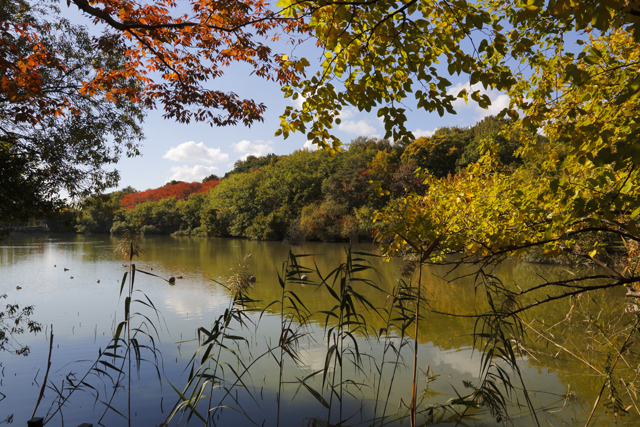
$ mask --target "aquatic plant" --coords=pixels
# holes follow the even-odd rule
[[[430,313],[438,313],[438,301],[432,298],[429,276],[435,273],[424,256],[409,255],[402,277],[388,294],[371,264],[371,254],[346,250],[342,261],[327,274],[312,264],[310,256],[291,253],[275,276],[278,282],[261,277],[256,288],[248,287],[250,271],[249,256],[242,257],[218,283],[229,291],[229,304],[211,326],[198,328],[198,347],[185,370],[187,379],[169,381],[176,392],[176,401],[164,425],[188,424],[219,425],[237,421],[239,413],[251,424],[289,425],[291,408],[301,403],[312,411],[305,420],[296,416],[296,422],[319,426],[354,425],[384,426],[406,424],[468,423],[480,416],[502,422],[513,417],[510,413],[521,404],[529,410],[534,424],[541,404],[534,405],[518,365],[524,356],[536,357],[536,353],[524,346],[525,330],[536,331],[552,345],[561,345],[557,338],[563,334],[513,315],[527,305],[518,298],[518,291],[481,269],[476,275],[462,274],[473,279],[478,300],[477,313],[465,315],[470,345],[480,353],[478,380],[466,379],[452,384],[454,396],[444,404],[432,387],[439,374],[430,368],[434,363],[417,358],[417,339],[424,343],[424,332],[432,327]],[[152,316],[140,317],[133,308],[137,293],[133,283],[139,273],[154,274],[138,270],[131,261],[131,265],[119,287],[125,306],[125,319],[114,325],[114,339],[85,376],[69,376],[58,391],[61,396],[56,409],[71,405],[70,392],[77,388],[93,393],[106,408],[104,413],[120,414],[128,422],[135,411],[135,399],[125,411],[123,401],[114,398],[117,389],[120,399],[131,390],[134,364],[139,368],[145,354],[156,354],[139,345],[142,358],[137,358],[134,339],[142,341],[143,336],[133,325],[137,316],[152,342],[156,334],[150,324],[159,324]],[[603,385],[594,407],[604,404],[613,414],[625,414],[635,389],[633,380],[621,383],[615,368],[635,360],[627,356],[636,326],[621,323],[617,329],[594,318],[590,325],[590,340],[603,342],[606,337],[612,337],[611,344],[594,348],[608,352],[606,367],[598,367]],[[272,301],[257,301],[263,288],[276,286],[279,296]],[[306,359],[306,349],[319,350],[323,358]],[[94,376],[115,390],[98,391]],[[129,241],[126,253],[130,262],[135,249]],[[269,329],[261,328],[264,321]]]
[[[98,422],[100,423],[109,411],[116,413],[127,421],[127,425],[131,426],[132,417],[131,396],[133,369],[133,362],[139,375],[142,362],[147,362],[153,367],[160,382],[163,380],[158,367],[160,354],[155,344],[159,336],[160,312],[145,293],[135,288],[135,275],[137,271],[153,276],[160,277],[155,274],[136,269],[133,259],[144,252],[139,234],[134,230],[126,230],[115,250],[128,260],[128,271],[124,273],[119,291],[120,298],[124,295],[124,319],[116,326],[111,340],[104,350],[99,350],[99,356],[81,376],[70,371],[59,386],[52,381],[44,382],[55,395],[43,423],[47,425],[68,403],[76,391],[84,391],[93,394],[96,403],[101,403],[105,408]],[[127,411],[117,409],[113,402],[119,388],[126,382],[127,395]],[[110,391],[102,398],[98,387],[102,384],[105,388],[108,379]],[[149,314],[139,311],[135,311],[137,307],[150,310]],[[138,324],[133,322],[139,318]]]
[[[234,265],[230,267],[228,275],[221,277],[221,283],[229,290],[232,295],[239,297],[246,295],[246,293],[252,286],[251,276],[249,273],[249,263],[251,254],[246,254],[242,260],[237,260]]]

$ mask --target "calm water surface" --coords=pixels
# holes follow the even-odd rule
[[[31,353],[26,357],[0,353],[0,421],[24,427],[31,417],[46,370],[49,332],[53,324],[54,340],[50,381],[59,388],[68,374],[81,378],[110,340],[116,324],[124,319],[124,309],[118,293],[126,266],[114,251],[118,239],[107,236],[45,235],[19,235],[0,244],[0,294],[8,294],[7,303],[35,306],[34,319],[46,326],[46,333],[19,336],[20,343],[30,345]],[[215,320],[229,305],[229,293],[211,280],[227,274],[232,263],[251,253],[250,273],[258,278],[251,293],[261,309],[281,296],[277,278],[290,247],[282,243],[227,239],[175,238],[166,236],[151,236],[143,239],[144,254],[135,262],[136,267],[165,278],[182,276],[173,286],[158,278],[137,273],[134,286],[148,297],[160,312],[159,318],[149,316],[159,330],[157,370],[148,363],[132,376],[132,417],[136,426],[161,425],[177,400],[174,386],[181,391],[187,381],[189,361],[198,345],[196,338],[198,327],[210,328]],[[520,361],[541,425],[584,425],[603,380],[567,355],[550,350]],[[457,394],[469,394],[462,381],[477,382],[481,357],[471,349],[474,320],[427,313],[419,334],[421,367],[437,377],[425,392],[423,405],[445,402]],[[300,388],[298,380],[324,368],[327,346],[323,330],[327,316],[315,315],[306,329],[300,347],[301,367],[286,359],[280,426],[327,425],[314,423],[313,418],[327,419],[327,411],[305,388]],[[219,412],[215,418],[217,425],[252,425],[239,407],[258,425],[276,425],[278,365],[270,355],[261,357],[242,379],[252,395],[235,391],[223,402],[230,407]],[[351,419],[344,425],[369,425],[375,401],[370,379],[378,380],[376,366],[382,359],[382,347],[358,335],[360,350],[365,356],[358,371],[345,360],[344,376],[362,385],[349,387],[353,397],[345,396],[343,414]],[[426,274],[425,283],[431,307],[453,313],[469,313],[483,308],[470,280],[447,281],[440,278],[445,272],[433,269]],[[90,375],[86,380],[96,387],[98,398],[87,393],[75,393],[49,424],[75,426],[87,422],[97,425],[113,390],[109,382]],[[241,354],[246,367],[278,341],[280,325],[276,310],[249,317],[258,325],[236,330],[248,339],[234,350]],[[387,414],[394,414],[410,401],[411,353],[408,345],[400,353],[406,365],[384,364],[382,391],[385,395],[392,384]],[[564,268],[522,263],[508,263],[498,273],[505,282],[529,285],[544,278],[565,274]],[[345,260],[344,245],[315,243],[293,250],[297,253],[315,254],[303,262],[326,273]],[[327,292],[314,286],[300,284],[293,290],[313,313],[328,310],[334,305]],[[374,262],[380,273],[375,278],[381,289],[388,291],[397,283],[399,263]],[[526,407],[512,406],[510,412],[512,425],[535,425]],[[551,322],[568,311],[568,301],[532,314]],[[487,414],[479,413],[465,420],[465,425],[499,425]],[[126,390],[120,388],[110,405],[126,415]],[[126,419],[109,410],[100,423],[107,426],[126,425]],[[48,389],[38,409],[38,416],[46,416],[56,393]],[[244,367],[227,354],[225,378],[231,378]],[[380,307],[388,300],[382,291],[366,290],[367,296]],[[591,425],[615,425],[614,418],[599,411]],[[631,414],[617,419],[617,424],[638,425],[639,416]],[[376,330],[384,325],[379,317],[367,314],[367,320]],[[615,305],[616,297],[601,297],[602,309]],[[354,245],[354,250],[377,253],[369,244]],[[174,418],[170,425],[185,425],[186,419]],[[319,390],[320,376],[307,382]],[[214,394],[214,400],[223,397],[222,387]],[[424,374],[419,382],[421,392],[426,384]],[[578,329],[574,332],[576,341],[584,337]],[[545,342],[532,343],[544,350]],[[447,425],[445,416],[439,424]]]

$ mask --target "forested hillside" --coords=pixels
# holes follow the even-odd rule
[[[131,188],[85,199],[78,206],[75,230],[84,233],[120,233],[127,228],[139,229],[146,234],[174,234],[200,236],[240,237],[271,240],[289,239],[293,242],[308,240],[334,241],[371,239],[374,232],[373,213],[407,194],[427,189],[415,171],[427,171],[441,177],[457,174],[479,159],[481,150],[491,150],[496,142],[500,148],[495,153],[507,171],[522,165],[523,159],[514,155],[520,143],[517,135],[507,138],[498,134],[507,121],[489,116],[472,127],[439,128],[431,137],[421,137],[409,144],[392,144],[386,140],[362,137],[355,139],[338,154],[331,156],[324,150],[312,151],[304,149],[282,157],[272,154],[261,157],[250,156],[235,163],[234,169],[221,178],[207,177],[204,183],[171,182],[160,188],[138,192]]]

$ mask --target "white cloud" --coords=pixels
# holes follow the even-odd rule
[[[323,370],[325,366],[326,355],[326,351],[327,351],[325,346],[318,345],[318,346],[301,351],[300,356],[304,362],[302,370],[303,369],[311,372],[316,371]],[[329,368],[329,372],[332,372],[333,368],[333,364]]]
[[[505,108],[509,107],[510,101],[509,96],[501,94],[496,97],[492,99],[492,103],[486,111],[488,112],[488,115],[496,115]]]
[[[295,108],[298,110],[302,110],[303,104],[306,100],[306,98],[300,94],[298,94],[298,97],[294,100],[293,98],[292,101],[293,103]]]
[[[472,352],[466,349],[464,350],[436,351],[431,353],[429,359],[431,363],[431,366],[437,367],[445,371],[452,371],[462,374],[476,375],[480,370],[480,362],[479,358],[472,359]]]
[[[340,120],[344,120],[349,119],[354,117],[356,113],[356,110],[352,108],[348,109],[341,110],[338,116],[338,117]]]
[[[466,105],[464,99],[458,99],[452,103],[453,108],[459,111],[463,109],[471,109],[475,114],[474,118],[479,120],[490,115],[496,115],[503,109],[508,107],[510,100],[508,96],[496,90],[485,90],[482,84],[478,83],[471,86],[467,83],[459,83],[449,89],[448,92],[450,95],[457,96],[462,89],[466,89],[469,95],[469,101]],[[491,101],[491,105],[486,109],[480,108],[476,102],[470,99],[470,94],[475,91],[479,91],[480,95],[487,95]]]
[[[438,128],[436,127],[433,131],[417,129],[416,130],[412,132],[414,136],[416,139],[422,137],[429,137],[433,136],[435,132]]]
[[[342,122],[338,127],[339,130],[349,133],[356,134],[360,136],[368,136],[374,134],[376,131],[376,129],[370,125],[364,120],[354,121],[347,120]]]
[[[186,161],[211,163],[227,161],[229,160],[229,155],[221,152],[220,148],[209,148],[202,142],[196,144],[194,141],[187,141],[175,147],[171,147],[162,157],[169,160],[182,162]]]
[[[307,149],[310,151],[316,151],[318,148],[318,146],[314,144],[309,140],[307,140],[303,146],[303,148]]]
[[[244,155],[241,157],[244,161],[249,155],[257,156],[257,157],[266,155],[273,152],[273,146],[272,148],[273,141],[266,141],[258,140],[253,143],[247,140],[243,140],[238,142],[231,145],[235,152],[241,153]]]
[[[187,182],[202,181],[202,179],[212,174],[216,173],[219,169],[214,166],[209,166],[197,165],[192,167],[186,166],[175,166],[170,168],[172,174],[168,181],[173,180],[183,181]]]

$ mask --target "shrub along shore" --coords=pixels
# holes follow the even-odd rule
[[[125,229],[138,229],[144,234],[159,234],[208,237],[239,237],[262,240],[287,240],[293,243],[305,241],[370,241],[375,235],[374,212],[397,203],[409,193],[423,194],[427,188],[420,177],[425,171],[439,178],[454,177],[480,158],[482,152],[494,150],[506,173],[520,169],[536,170],[541,159],[517,155],[521,140],[517,134],[507,136],[499,133],[509,121],[490,116],[472,126],[438,128],[433,135],[420,137],[409,143],[395,143],[372,137],[358,137],[332,158],[325,150],[311,151],[303,148],[289,155],[250,156],[236,162],[233,169],[222,177],[211,175],[199,183],[171,182],[159,188],[141,191],[128,187],[111,193],[91,196],[49,218],[46,222],[50,230],[84,233],[109,233],[120,235]],[[617,245],[616,240],[604,235],[596,237],[615,255]],[[550,261],[534,252],[526,256],[531,261]],[[576,262],[567,256],[551,262]],[[538,135],[540,145],[551,144],[546,138]],[[563,147],[548,147],[563,155]]]
[[[209,176],[201,183],[171,182],[157,189],[138,191],[130,187],[111,193],[93,196],[82,200],[74,206],[61,210],[55,217],[46,220],[50,230],[121,234],[126,228],[136,228],[147,234],[167,234],[215,237],[241,237],[266,240],[288,240],[354,241],[371,240],[375,232],[372,217],[374,212],[412,192],[419,193],[427,189],[415,172],[419,168],[440,177],[454,175],[479,158],[483,142],[498,142],[501,148],[498,154],[507,169],[523,165],[523,160],[513,156],[519,145],[517,135],[509,141],[497,134],[507,121],[490,116],[470,127],[438,128],[433,135],[419,138],[409,143],[392,144],[388,141],[370,137],[358,137],[331,158],[325,150],[313,151],[302,149],[288,155],[250,156],[235,163],[234,168],[223,177]]]

